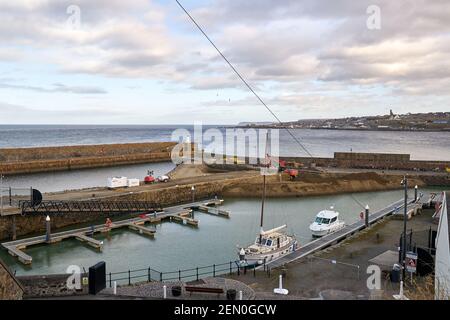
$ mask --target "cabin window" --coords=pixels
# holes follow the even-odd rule
[[[329,224],[330,223],[330,219],[326,218],[323,218],[322,221],[323,224]]]
[[[322,222],[322,218],[320,217],[316,217],[315,223],[316,222],[317,223],[321,223]]]
[[[331,219],[331,223],[335,222],[337,219],[337,217],[335,217]]]
[[[272,240],[267,240],[266,245],[270,247],[272,244]]]
[[[268,239],[264,238],[262,240],[262,245],[266,245],[267,240]]]

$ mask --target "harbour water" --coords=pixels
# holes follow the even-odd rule
[[[107,184],[107,179],[114,176],[124,176],[130,178],[136,178],[143,180],[149,170],[153,171],[155,177],[165,174],[173,169],[176,166],[171,162],[163,162],[159,163],[154,163],[129,165],[101,168],[87,169],[70,171],[52,172],[30,174],[9,176],[5,177],[3,182],[5,186],[10,186],[14,188],[28,188],[32,187],[43,192],[54,192],[68,190],[73,190],[96,187],[105,187]]]
[[[154,240],[126,229],[114,231],[107,236],[98,236],[97,239],[104,240],[104,248],[101,253],[75,240],[67,240],[56,244],[31,247],[25,251],[34,258],[31,266],[24,266],[4,250],[0,250],[0,257],[20,275],[64,273],[69,265],[77,265],[86,269],[100,261],[106,261],[108,272],[126,271],[130,269],[151,268],[162,271],[172,271],[228,262],[236,259],[237,246],[244,246],[254,241],[259,229],[260,199],[226,199],[222,208],[231,212],[231,218],[227,219],[196,212],[194,217],[200,221],[197,229],[174,223],[167,222],[157,225],[157,231]],[[354,198],[363,204],[369,204],[371,210],[378,210],[401,198],[403,193],[399,190],[395,191],[359,193],[354,195],[339,195],[301,198],[271,199],[266,200],[265,219],[265,230],[287,223],[289,227],[288,232],[295,235],[301,244],[312,240],[308,227],[313,220],[318,211],[325,209],[332,205],[341,213],[340,218],[349,224],[357,220],[362,209]]]

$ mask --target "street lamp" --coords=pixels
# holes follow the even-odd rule
[[[3,215],[3,176],[4,175],[0,174],[0,215]]]
[[[403,218],[404,222],[403,229],[402,246],[402,250],[401,254],[403,269],[402,276],[402,280],[406,279],[405,278],[406,272],[406,245],[407,215],[408,187],[408,183],[407,179],[406,174],[400,184],[404,186],[404,216]]]
[[[195,201],[195,186],[193,186],[191,187],[192,195],[192,203],[196,202]]]
[[[367,229],[369,226],[369,211],[370,209],[368,203],[365,208],[365,225]]]
[[[46,242],[50,242],[51,238],[51,229],[50,218],[47,214],[46,220],[45,218],[46,224]]]

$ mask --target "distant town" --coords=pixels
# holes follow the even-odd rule
[[[289,122],[275,123],[263,122],[265,123],[239,123],[237,127],[270,128],[290,128],[313,129],[355,130],[371,130],[414,131],[450,131],[450,112],[440,112],[396,114],[391,110],[389,114],[377,116],[353,117],[330,119],[306,119]]]

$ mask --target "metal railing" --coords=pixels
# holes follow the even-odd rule
[[[158,282],[171,281],[196,281],[210,276],[214,277],[222,275],[231,275],[235,274],[239,275],[242,273],[246,274],[248,271],[252,272],[255,277],[257,265],[245,266],[240,265],[239,261],[230,261],[226,263],[216,264],[187,269],[182,269],[174,271],[168,271],[164,272],[156,270],[151,267],[133,270],[129,270],[120,272],[111,272],[107,274],[107,280],[111,288],[114,282],[120,284],[126,284],[130,285],[137,282],[150,282],[154,281]],[[264,270],[270,275],[269,269],[264,264]]]
[[[127,213],[154,212],[163,210],[161,206],[153,202],[143,201],[121,201],[95,200],[73,201],[51,201],[47,200],[43,201],[37,206],[33,206],[32,201],[28,200],[22,200],[18,202],[23,214],[61,214],[68,213],[87,212],[91,213],[95,212],[112,214]]]

